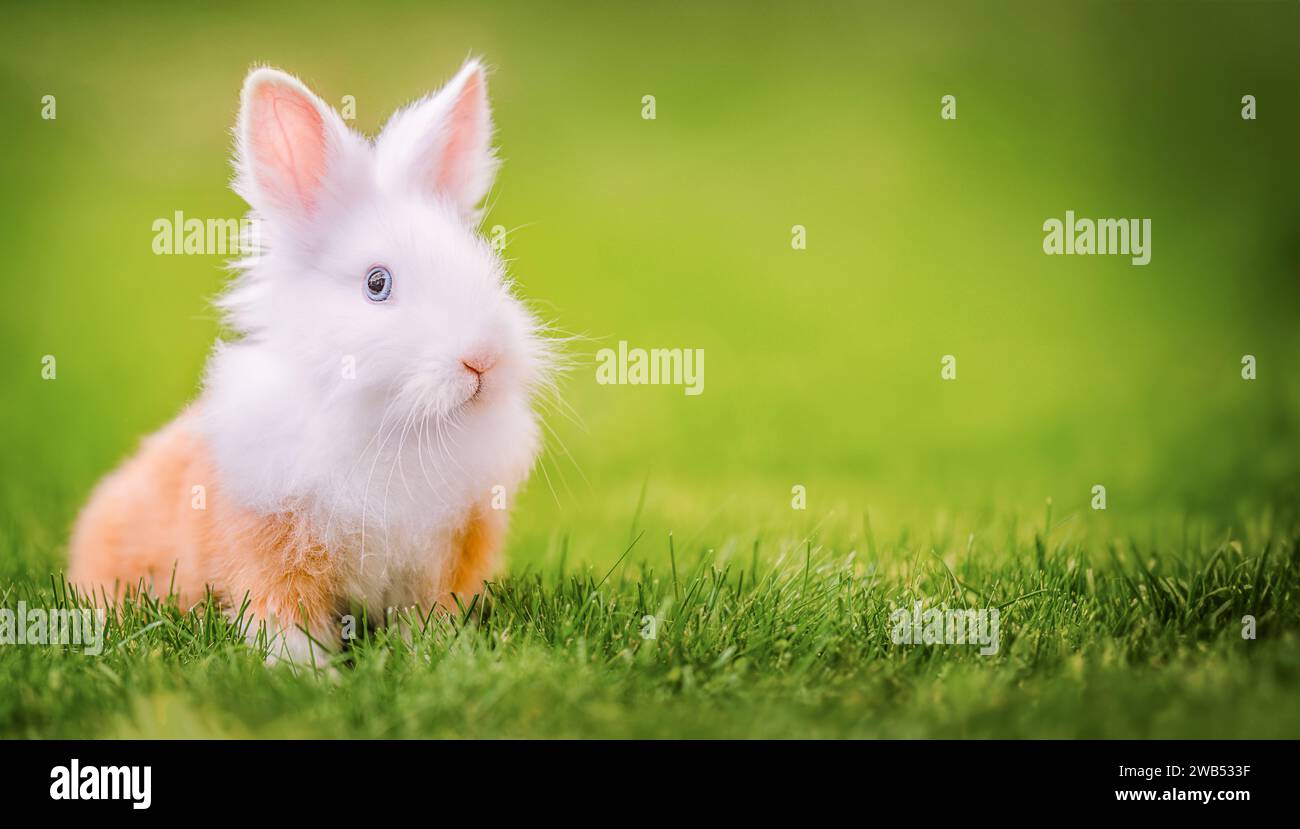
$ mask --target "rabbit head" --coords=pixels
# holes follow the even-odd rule
[[[537,455],[538,436],[531,400],[547,369],[547,345],[533,316],[515,296],[500,257],[478,233],[479,208],[497,172],[484,67],[471,59],[443,89],[395,113],[373,142],[350,129],[335,111],[295,78],[277,70],[257,67],[245,80],[236,132],[234,188],[254,210],[260,250],[237,264],[242,274],[219,302],[239,340],[219,346],[208,369],[209,422],[221,468],[237,479],[247,504],[269,507],[286,497],[333,485],[348,487],[346,467],[369,447],[381,454],[384,429],[421,428],[429,444],[418,462],[434,466],[437,476],[424,475],[442,503],[454,503],[499,483],[515,486]],[[334,499],[355,498],[350,489]]]

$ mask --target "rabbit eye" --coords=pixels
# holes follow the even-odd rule
[[[390,272],[382,266],[374,266],[367,272],[365,287],[368,298],[374,302],[381,302],[389,298],[392,290],[393,278]]]

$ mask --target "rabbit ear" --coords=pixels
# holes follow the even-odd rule
[[[236,188],[256,210],[296,219],[308,219],[317,214],[345,147],[348,131],[336,113],[295,78],[281,71],[269,68],[258,68],[251,72],[244,83],[237,129]]]
[[[491,146],[492,128],[485,69],[477,60],[471,59],[443,89],[411,105],[393,116],[377,139],[376,156],[379,174],[386,182],[400,186],[411,184],[453,204],[467,220],[477,221],[477,207],[491,186],[498,163]]]

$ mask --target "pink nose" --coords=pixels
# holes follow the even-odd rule
[[[462,358],[462,365],[469,370],[480,376],[490,370],[495,362],[495,358],[490,355],[482,354],[475,354]]]

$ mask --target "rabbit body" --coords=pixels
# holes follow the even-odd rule
[[[266,625],[276,653],[300,657],[313,645],[337,646],[339,615],[359,605],[377,619],[393,607],[449,607],[453,594],[468,599],[497,566],[509,505],[526,479],[541,445],[532,401],[552,365],[548,342],[506,278],[500,256],[476,233],[480,204],[496,173],[484,69],[472,60],[442,90],[396,113],[373,142],[357,134],[298,80],[274,69],[255,69],[245,82],[236,134],[235,188],[252,206],[261,246],[236,265],[239,275],[219,303],[237,337],[214,347],[199,398],[97,487],[71,535],[69,581],[111,603],[125,590],[175,591],[184,604],[199,601],[210,588],[232,612],[247,602],[246,619]]]

